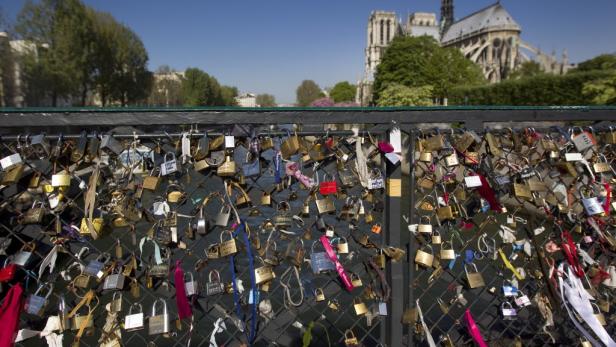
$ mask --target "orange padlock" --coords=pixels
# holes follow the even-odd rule
[[[373,224],[371,230],[372,232],[376,234],[380,234],[382,229],[380,224],[376,223],[378,224]]]

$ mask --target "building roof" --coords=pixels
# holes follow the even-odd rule
[[[502,30],[512,30],[521,31],[521,27],[513,19],[507,10],[498,2],[471,14],[453,23],[443,35],[441,41],[444,44],[461,39],[461,38],[481,31]]]
[[[430,36],[434,38],[438,41],[439,39],[439,27],[437,26],[425,26],[411,25],[410,28],[410,35],[415,37],[424,36]]]

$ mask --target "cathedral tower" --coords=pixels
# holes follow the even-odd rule
[[[454,21],[454,11],[453,0],[441,0],[441,33],[444,33]]]

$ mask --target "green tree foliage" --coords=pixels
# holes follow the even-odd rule
[[[237,103],[235,99],[239,94],[238,88],[233,86],[222,86],[221,89],[222,100],[222,104],[225,106],[237,106]]]
[[[308,106],[314,101],[319,98],[323,96],[323,94],[320,88],[314,81],[310,80],[304,80],[298,87],[296,91],[296,97],[298,106],[304,106],[302,107]]]
[[[256,97],[256,103],[261,107],[274,107],[278,104],[276,104],[275,96],[274,95],[263,93],[265,94],[258,94]]]
[[[385,52],[381,62],[377,68],[374,85],[374,99],[377,104],[381,93],[390,83],[395,83],[410,87],[420,87],[429,85],[433,87],[433,96],[439,98],[448,97],[451,90],[456,86],[469,85],[479,85],[486,82],[479,67],[464,57],[460,51],[454,48],[441,48],[437,41],[428,36],[414,37],[399,37],[395,38]]]
[[[198,68],[188,68],[185,72],[184,78],[182,82],[182,94],[184,98],[184,104],[188,106],[224,106],[224,100],[220,85],[216,79]]]
[[[15,94],[15,83],[14,58],[10,46],[8,34],[0,34],[0,107],[13,106],[13,102]],[[6,21],[1,6],[0,9],[0,33],[5,33],[9,30],[9,26]]]
[[[433,86],[409,87],[395,83],[390,83],[381,93],[377,105],[380,106],[429,106],[433,105],[432,99],[433,91]]]
[[[330,96],[336,103],[341,102],[345,102],[354,101],[356,92],[356,86],[351,84],[346,81],[337,83],[330,91]]]
[[[579,63],[577,67],[573,72],[584,72],[598,70],[616,70],[616,54],[603,54],[589,60]]]
[[[544,74],[529,78],[505,81],[497,84],[475,87],[461,87],[453,89],[448,100],[453,105],[522,105],[526,106],[573,105],[584,105],[594,103],[583,91],[585,83],[604,79],[614,75],[611,71],[591,71],[587,72],[570,73],[563,76]]]
[[[527,61],[522,63],[518,68],[509,75],[508,79],[514,80],[524,78],[537,76],[538,75],[544,73],[539,63],[532,61]]]
[[[584,83],[582,90],[582,93],[592,101],[592,103],[599,105],[616,105],[616,72],[610,76],[596,80]]]
[[[54,107],[61,100],[77,104],[84,105],[92,94],[97,93],[103,106],[113,103],[123,105],[138,103],[148,95],[151,84],[151,74],[147,69],[148,55],[139,37],[127,27],[119,23],[109,14],[97,12],[86,6],[79,0],[41,0],[38,4],[28,0],[17,17],[16,32],[24,39],[33,43],[21,58],[24,69],[24,82],[27,105],[44,105],[47,98]]]

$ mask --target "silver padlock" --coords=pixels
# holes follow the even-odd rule
[[[3,170],[7,170],[11,168],[16,165],[21,164],[23,161],[19,153],[15,153],[0,159],[0,165],[2,169]]]
[[[379,169],[374,169],[371,174],[371,176],[368,181],[368,189],[370,190],[374,190],[384,188],[385,186],[383,175]]]
[[[199,210],[199,214],[196,225],[196,229],[197,233],[201,235],[205,235],[207,231],[208,227],[207,226],[207,221],[204,215],[203,207],[202,206]]]
[[[169,333],[170,331],[170,325],[168,312],[166,302],[164,299],[160,298],[153,303],[151,315],[149,319],[149,335],[155,335]],[[163,309],[162,314],[158,315],[156,313],[156,304],[162,301]]]
[[[314,248],[317,243],[320,243],[320,241],[314,241],[311,250],[310,261],[311,267],[314,274],[319,274],[319,273],[336,269],[335,265],[328,256],[326,252],[314,252]]]
[[[220,211],[217,215],[215,219],[215,222],[216,226],[220,226],[225,227],[227,226],[230,218],[231,211],[231,207],[227,204],[226,204],[222,206]]]
[[[113,152],[116,155],[120,155],[123,151],[124,149],[121,143],[117,140],[111,135],[103,135],[101,140],[101,144],[100,146],[101,150]]]
[[[48,298],[49,298],[53,290],[53,284],[41,284],[37,289],[35,293],[30,295],[26,300],[25,309],[27,313],[32,314],[37,316],[41,316],[48,302]],[[47,288],[47,293],[43,297],[41,291],[45,288]]]
[[[206,283],[206,294],[207,296],[211,296],[223,293],[224,291],[224,286],[221,282],[220,279],[220,275],[218,271],[216,270],[212,270],[209,272],[208,279],[208,283]],[[212,278],[212,274],[216,275],[216,279],[214,281]]]
[[[117,291],[113,293],[112,300],[110,304],[110,308],[111,312],[118,313],[122,311],[123,297],[122,292],[118,291]]]
[[[513,320],[517,318],[517,310],[508,302],[503,302],[501,305],[501,312],[504,320]]]
[[[135,303],[130,306],[128,314],[125,316],[124,325],[124,329],[127,331],[133,331],[140,330],[144,328],[144,316],[142,307],[140,303]],[[139,313],[133,313],[132,311],[133,307],[139,307]]]
[[[26,266],[32,258],[35,246],[31,243],[26,243],[28,244],[24,244],[19,252],[13,256],[11,263],[19,266],[26,267]]]
[[[40,159],[49,156],[50,152],[50,145],[44,134],[38,134],[40,135],[35,135],[30,138],[30,145],[34,150]]]
[[[521,308],[531,305],[531,302],[527,295],[525,295],[522,291],[518,291],[518,295],[515,299],[515,302],[518,307]]]
[[[194,279],[192,272],[186,272],[184,275],[185,278],[187,274],[190,278],[189,280],[184,282],[186,295],[189,296],[196,295],[198,292],[198,284]]]
[[[91,260],[84,269],[84,273],[91,276],[95,276],[99,279],[103,278],[104,273],[102,271],[105,265],[111,258],[110,253],[103,253],[98,256],[95,260]]]
[[[119,270],[113,269],[114,272],[110,274],[106,277],[104,281],[103,288],[105,290],[122,290],[124,286],[125,278],[125,277]]]
[[[175,157],[174,153],[169,152],[165,154],[163,162],[160,167],[161,167],[160,172],[162,176],[164,176],[172,174],[178,171],[179,171],[179,165]]]

